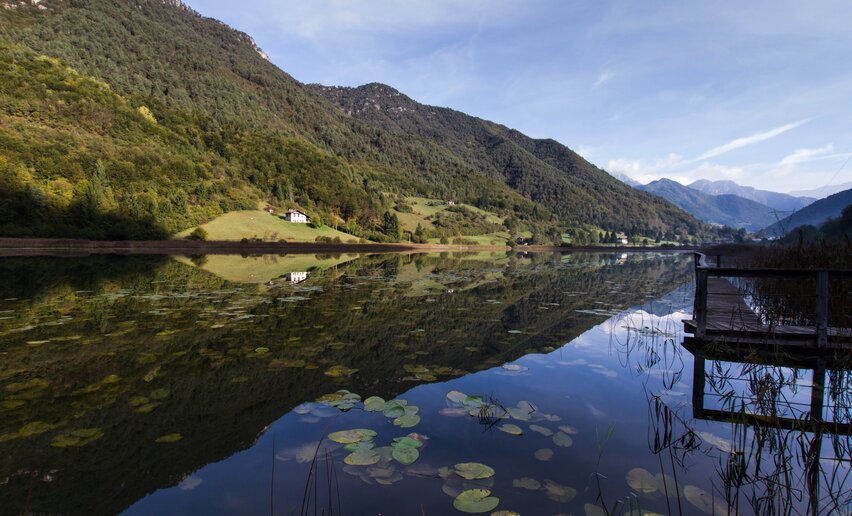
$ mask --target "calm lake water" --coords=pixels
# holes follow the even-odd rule
[[[711,420],[712,409],[801,417],[812,403],[811,370],[751,363],[707,352],[697,363],[683,343],[681,320],[692,316],[692,256],[675,254],[508,254],[488,254],[34,258],[0,258],[0,513],[126,514],[514,514],[752,514],[791,513],[850,514],[849,435],[811,432],[807,422],[795,427]],[[828,363],[823,417],[848,426],[850,389],[847,372]]]

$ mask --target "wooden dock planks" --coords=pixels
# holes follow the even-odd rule
[[[728,279],[710,276],[707,280],[707,290],[706,303],[703,308],[706,312],[706,331],[708,340],[755,343],[786,344],[801,346],[809,341],[816,347],[816,327],[804,326],[782,325],[771,326],[764,324],[748,305],[739,291]],[[852,338],[852,328],[828,328],[828,347],[834,347],[831,342],[841,337]],[[697,324],[695,320],[686,320],[683,325],[686,332],[695,334]],[[697,310],[703,309],[697,304]]]

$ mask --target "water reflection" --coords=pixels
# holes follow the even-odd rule
[[[529,513],[619,514],[636,511],[676,514],[733,507],[745,514],[751,510],[725,494],[720,478],[707,478],[707,471],[722,471],[723,447],[736,440],[730,424],[692,418],[692,356],[680,346],[680,323],[692,305],[689,258],[676,255],[472,255],[312,256],[313,263],[297,263],[306,257],[201,257],[185,258],[7,259],[0,264],[13,280],[0,290],[0,512],[171,513],[297,513],[314,512],[447,514],[459,508],[489,508]],[[842,478],[824,486],[848,506],[847,482]],[[352,435],[330,433],[365,428],[376,435],[352,442]],[[294,283],[292,272],[310,273]]]

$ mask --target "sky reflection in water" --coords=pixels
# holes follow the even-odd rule
[[[691,314],[690,257],[671,255],[584,255],[519,256],[319,257],[307,281],[288,283],[289,257],[237,258],[202,257],[164,263],[145,262],[134,272],[94,278],[90,294],[55,277],[33,299],[5,301],[3,308],[36,324],[13,319],[0,328],[13,339],[2,351],[12,358],[0,371],[9,402],[9,385],[63,375],[77,413],[63,412],[64,403],[48,401],[39,390],[18,409],[4,409],[20,419],[4,423],[0,435],[18,435],[0,444],[15,449],[4,468],[0,494],[19,513],[24,490],[35,484],[32,506],[48,510],[75,508],[107,513],[127,507],[128,514],[295,514],[333,509],[338,514],[453,514],[455,498],[465,490],[484,489],[498,499],[495,509],[528,514],[598,514],[637,511],[676,514],[726,513],[729,504],[750,515],[767,489],[756,476],[726,496],[723,479],[731,457],[750,457],[737,425],[691,419],[693,356],[683,348],[680,320]],[[361,402],[346,412],[313,401],[342,388],[361,395],[405,400],[420,419],[403,429],[382,413],[365,411]],[[331,432],[360,428],[374,429],[375,463],[361,466],[343,463],[350,452],[327,438]],[[23,352],[58,346],[83,366],[80,371],[28,363]],[[80,477],[106,460],[103,492],[78,493],[70,499],[58,497],[82,485]],[[407,466],[389,456],[392,439],[408,435],[420,442],[416,461]],[[90,443],[57,448],[57,438],[79,428],[97,428],[105,434]],[[827,471],[840,471],[830,488],[848,510],[847,466],[829,460]],[[495,471],[489,478],[465,480],[452,470],[457,463],[483,463]],[[808,402],[808,373],[782,389],[790,402]],[[786,503],[796,512],[807,508],[806,493],[771,493],[772,503]],[[58,480],[42,481],[52,450],[72,459],[50,474]],[[447,400],[451,390],[483,398],[486,408]],[[19,433],[32,420],[46,421],[52,428],[29,438]],[[48,332],[46,312],[68,320]],[[738,364],[710,362],[707,371],[743,368]],[[708,407],[725,400],[718,392],[704,401]],[[100,308],[89,321],[78,321],[96,305]],[[471,416],[499,415],[512,408],[506,420]],[[793,478],[803,477],[792,453]],[[38,471],[35,483],[19,470]]]

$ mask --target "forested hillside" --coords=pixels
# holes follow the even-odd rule
[[[798,227],[807,225],[819,227],[831,219],[841,218],[842,211],[852,204],[852,188],[817,201],[794,213],[778,222],[767,227],[766,232],[768,236],[780,237]]]
[[[692,232],[698,231],[699,225],[695,219],[658,197],[634,190],[593,165],[565,146],[551,139],[533,139],[515,130],[450,109],[419,104],[389,86],[374,83],[355,88],[310,85],[314,91],[335,103],[347,114],[393,133],[427,138],[448,149],[465,162],[499,180],[558,214],[569,224],[591,223],[606,228],[615,228],[636,233],[675,227]]]
[[[260,202],[299,206],[320,223],[334,223],[352,234],[382,239],[383,218],[399,195],[455,199],[499,213],[519,225],[554,232],[573,224],[593,224],[603,228],[639,232],[699,233],[703,229],[696,220],[664,201],[630,190],[555,142],[532,140],[498,125],[480,121],[489,133],[464,125],[441,138],[415,131],[400,131],[349,116],[270,63],[247,35],[193,12],[176,0],[44,0],[40,2],[6,2],[0,12],[3,75],[0,103],[0,144],[4,150],[0,191],[0,230],[4,235],[72,236],[96,238],[158,238],[198,224],[229,210],[253,208]],[[477,141],[473,152],[459,152],[470,139]]]

